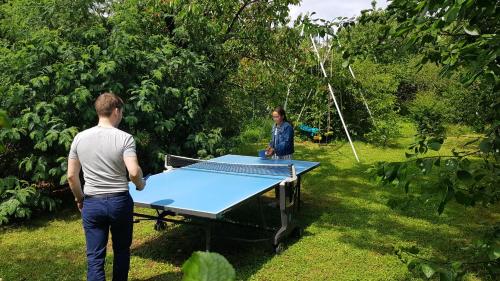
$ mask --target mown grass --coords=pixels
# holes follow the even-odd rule
[[[392,252],[395,246],[416,246],[422,249],[421,256],[426,257],[460,257],[462,253],[460,249],[466,243],[480,236],[484,226],[500,220],[500,207],[488,211],[480,207],[468,209],[455,204],[450,204],[441,216],[436,215],[436,206],[415,204],[405,209],[387,207],[388,198],[404,198],[402,191],[378,186],[370,180],[365,170],[375,162],[381,160],[390,161],[403,159],[405,147],[412,141],[413,128],[406,124],[403,128],[403,135],[393,147],[381,148],[359,142],[354,143],[362,160],[359,164],[354,160],[348,143],[336,142],[321,146],[310,143],[297,143],[295,158],[321,162],[321,166],[303,178],[303,206],[298,219],[305,229],[305,235],[300,239],[290,239],[284,254],[274,255],[266,243],[249,244],[232,242],[215,237],[213,249],[227,257],[236,268],[238,280],[421,280],[411,274]],[[0,278],[4,280],[85,280],[85,242],[79,214],[70,203],[69,197],[68,204],[56,213],[36,218],[30,222],[3,227],[0,231]],[[171,226],[164,232],[154,231],[152,222],[142,222],[135,225],[130,274],[130,280],[180,280],[182,276],[180,267],[193,251],[204,249],[202,232],[194,227],[179,225]],[[470,136],[460,137],[449,137],[442,153],[446,153],[455,145],[466,142]],[[241,154],[255,155],[261,144],[250,144],[239,148],[237,152]],[[237,216],[248,214],[254,218],[254,203],[242,207]],[[109,247],[106,268],[110,279],[112,264],[112,251]],[[485,280],[480,275],[468,274],[466,280]],[[266,207],[265,211],[270,216],[278,215],[273,208]]]

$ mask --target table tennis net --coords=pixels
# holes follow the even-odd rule
[[[207,160],[196,159],[172,155],[167,155],[165,158],[165,166],[175,168],[187,167],[192,168],[206,170],[231,173],[253,174],[258,175],[281,176],[293,178],[295,173],[293,164],[251,164],[229,163],[219,162]]]
[[[179,168],[198,163],[203,160],[173,155],[167,154],[165,157],[165,168]]]

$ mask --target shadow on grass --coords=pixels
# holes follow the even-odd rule
[[[130,279],[133,281],[165,281],[178,280],[182,280],[182,274],[179,272],[167,272],[149,278],[141,279]]]
[[[365,171],[372,165],[364,163],[346,166],[346,160],[354,162],[352,156],[343,144],[333,144],[325,146],[300,145],[294,157],[297,159],[321,162],[321,166],[303,177],[303,205],[298,217],[300,225],[310,230],[305,235],[314,236],[318,231],[331,230],[339,232],[338,240],[346,244],[382,255],[392,254],[393,247],[400,243],[415,244],[420,247],[424,247],[435,255],[442,257],[458,256],[461,247],[478,229],[474,222],[468,222],[471,215],[484,220],[495,219],[484,214],[480,214],[481,210],[467,212],[460,206],[453,205],[448,206],[443,216],[437,216],[433,207],[416,205],[411,206],[412,211],[387,208],[387,199],[393,196],[405,196],[400,190],[379,187],[369,180],[369,176]],[[168,226],[167,230],[141,241],[136,239],[132,248],[132,255],[181,267],[194,251],[205,249],[205,240],[203,231],[196,227],[185,225]],[[212,242],[212,250],[225,256],[235,266],[238,281],[248,279],[262,268],[274,255],[269,242],[249,243],[242,243],[221,238],[219,234],[232,235],[236,236],[245,230],[216,227]],[[74,221],[80,219],[80,215],[74,207],[70,197],[69,203],[59,211],[33,220],[28,224],[19,224],[24,227],[33,228],[44,227],[53,220]],[[246,221],[260,221],[255,202],[249,202],[228,215]],[[164,273],[145,279],[134,280],[182,280],[182,273],[178,271]],[[266,219],[272,224],[277,222],[278,210],[265,205]],[[233,153],[255,155],[261,144],[255,144]],[[153,228],[153,222],[140,222]],[[296,240],[288,239],[288,246],[293,245]],[[340,156],[344,159],[332,159]]]
[[[223,223],[214,223],[211,242],[211,251],[219,253],[225,257],[235,268],[239,279],[247,279],[256,272],[275,255],[271,242],[272,232],[257,230],[253,228],[231,225]],[[194,251],[205,251],[205,239],[204,232],[200,227],[189,225],[174,225],[168,224],[167,229],[154,238],[138,244],[132,250],[132,254],[141,257],[171,264],[180,268]],[[227,213],[226,218],[235,221],[239,221],[252,224],[262,224],[257,200],[251,200],[233,211]],[[275,227],[279,226],[279,209],[270,204],[274,200],[274,192],[272,191],[262,197],[262,207],[267,225]],[[181,278],[180,273],[177,277],[161,275],[152,280],[176,280]],[[240,241],[234,240],[228,237],[261,240],[256,242]],[[288,247],[298,240],[290,236],[285,242]],[[148,223],[153,227],[154,222],[140,222]]]
[[[247,279],[255,273],[275,255],[271,241],[272,233],[259,231],[251,228],[234,226],[225,224],[216,224],[213,229],[211,244],[211,251],[222,254],[235,268],[238,280]],[[205,251],[205,238],[203,230],[198,227],[189,225],[168,225],[166,231],[154,238],[138,244],[132,250],[132,254],[145,258],[167,263],[180,267],[190,256],[195,251]],[[257,200],[250,200],[224,216],[231,220],[260,225],[262,223]],[[275,201],[273,190],[261,197],[263,211],[267,225],[275,227],[280,226],[279,209],[269,204]],[[255,156],[258,149],[262,147],[262,143],[247,146],[243,149],[233,153]],[[318,220],[321,213],[310,213],[307,221],[300,221],[301,214],[299,214],[298,222],[301,227],[307,228],[308,224]],[[255,239],[270,238],[266,241],[252,242],[242,242],[226,238],[233,237],[249,239]],[[150,280],[176,280],[181,278],[180,273],[179,276],[166,276],[160,275]],[[285,242],[287,246],[293,245],[297,238],[289,237]],[[155,222],[149,222],[152,228]],[[311,215],[318,215],[318,217],[311,217]]]
[[[381,187],[370,181],[369,176],[365,171],[372,165],[359,163],[350,168],[342,168],[332,163],[336,160],[328,159],[327,154],[319,154],[317,149],[302,147],[295,158],[321,162],[321,166],[316,171],[305,177],[305,186],[303,196],[305,203],[301,219],[305,225],[313,225],[320,228],[337,229],[341,234],[340,241],[353,245],[358,248],[376,252],[380,254],[392,254],[394,244],[403,243],[416,243],[420,246],[428,248],[437,256],[446,257],[460,255],[465,240],[473,238],[478,229],[477,225],[467,222],[467,218],[474,216],[479,216],[480,210],[469,212],[462,206],[451,204],[446,208],[444,215],[438,216],[434,205],[422,205],[416,204],[410,207],[411,211],[390,209],[387,205],[387,198],[394,196],[404,199],[403,191],[392,188]],[[494,216],[487,216],[480,214],[482,220],[494,220]]]

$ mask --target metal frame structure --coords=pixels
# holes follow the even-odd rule
[[[270,186],[251,196],[243,200],[216,214],[205,213],[194,210],[179,209],[164,205],[146,204],[133,202],[137,206],[151,208],[156,210],[156,216],[134,212],[134,216],[138,218],[134,221],[151,220],[155,221],[154,229],[158,230],[162,230],[166,228],[166,222],[195,225],[202,228],[205,233],[205,240],[206,250],[210,251],[212,232],[215,224],[229,224],[256,229],[266,233],[267,238],[251,239],[243,239],[240,237],[224,237],[227,239],[249,242],[271,241],[276,253],[280,253],[284,248],[282,241],[292,234],[301,235],[302,230],[295,221],[295,214],[299,211],[300,205],[300,177],[297,173],[294,165],[290,164],[266,164],[268,165],[254,164],[257,166],[285,166],[289,168],[290,172],[289,176],[282,180],[279,184]],[[233,221],[225,218],[224,214],[245,203],[253,199],[257,199],[261,220],[261,225],[245,223],[237,221]],[[275,188],[279,190],[277,196],[279,206],[280,224],[279,228],[268,227],[262,208],[261,196]],[[197,163],[201,163],[208,160],[203,160],[171,155],[165,156],[165,173],[169,173],[181,168],[186,168]],[[304,173],[318,166],[318,164],[301,172]]]

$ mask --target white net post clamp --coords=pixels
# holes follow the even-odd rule
[[[165,168],[164,172],[167,172],[175,169],[174,167],[169,165],[168,160],[168,155],[167,153],[164,157],[164,168]]]
[[[292,163],[291,168],[291,175],[292,176],[288,177],[281,182],[280,181],[280,186],[284,186],[291,185],[295,186],[297,184],[298,180],[298,178],[296,172],[295,166]]]

